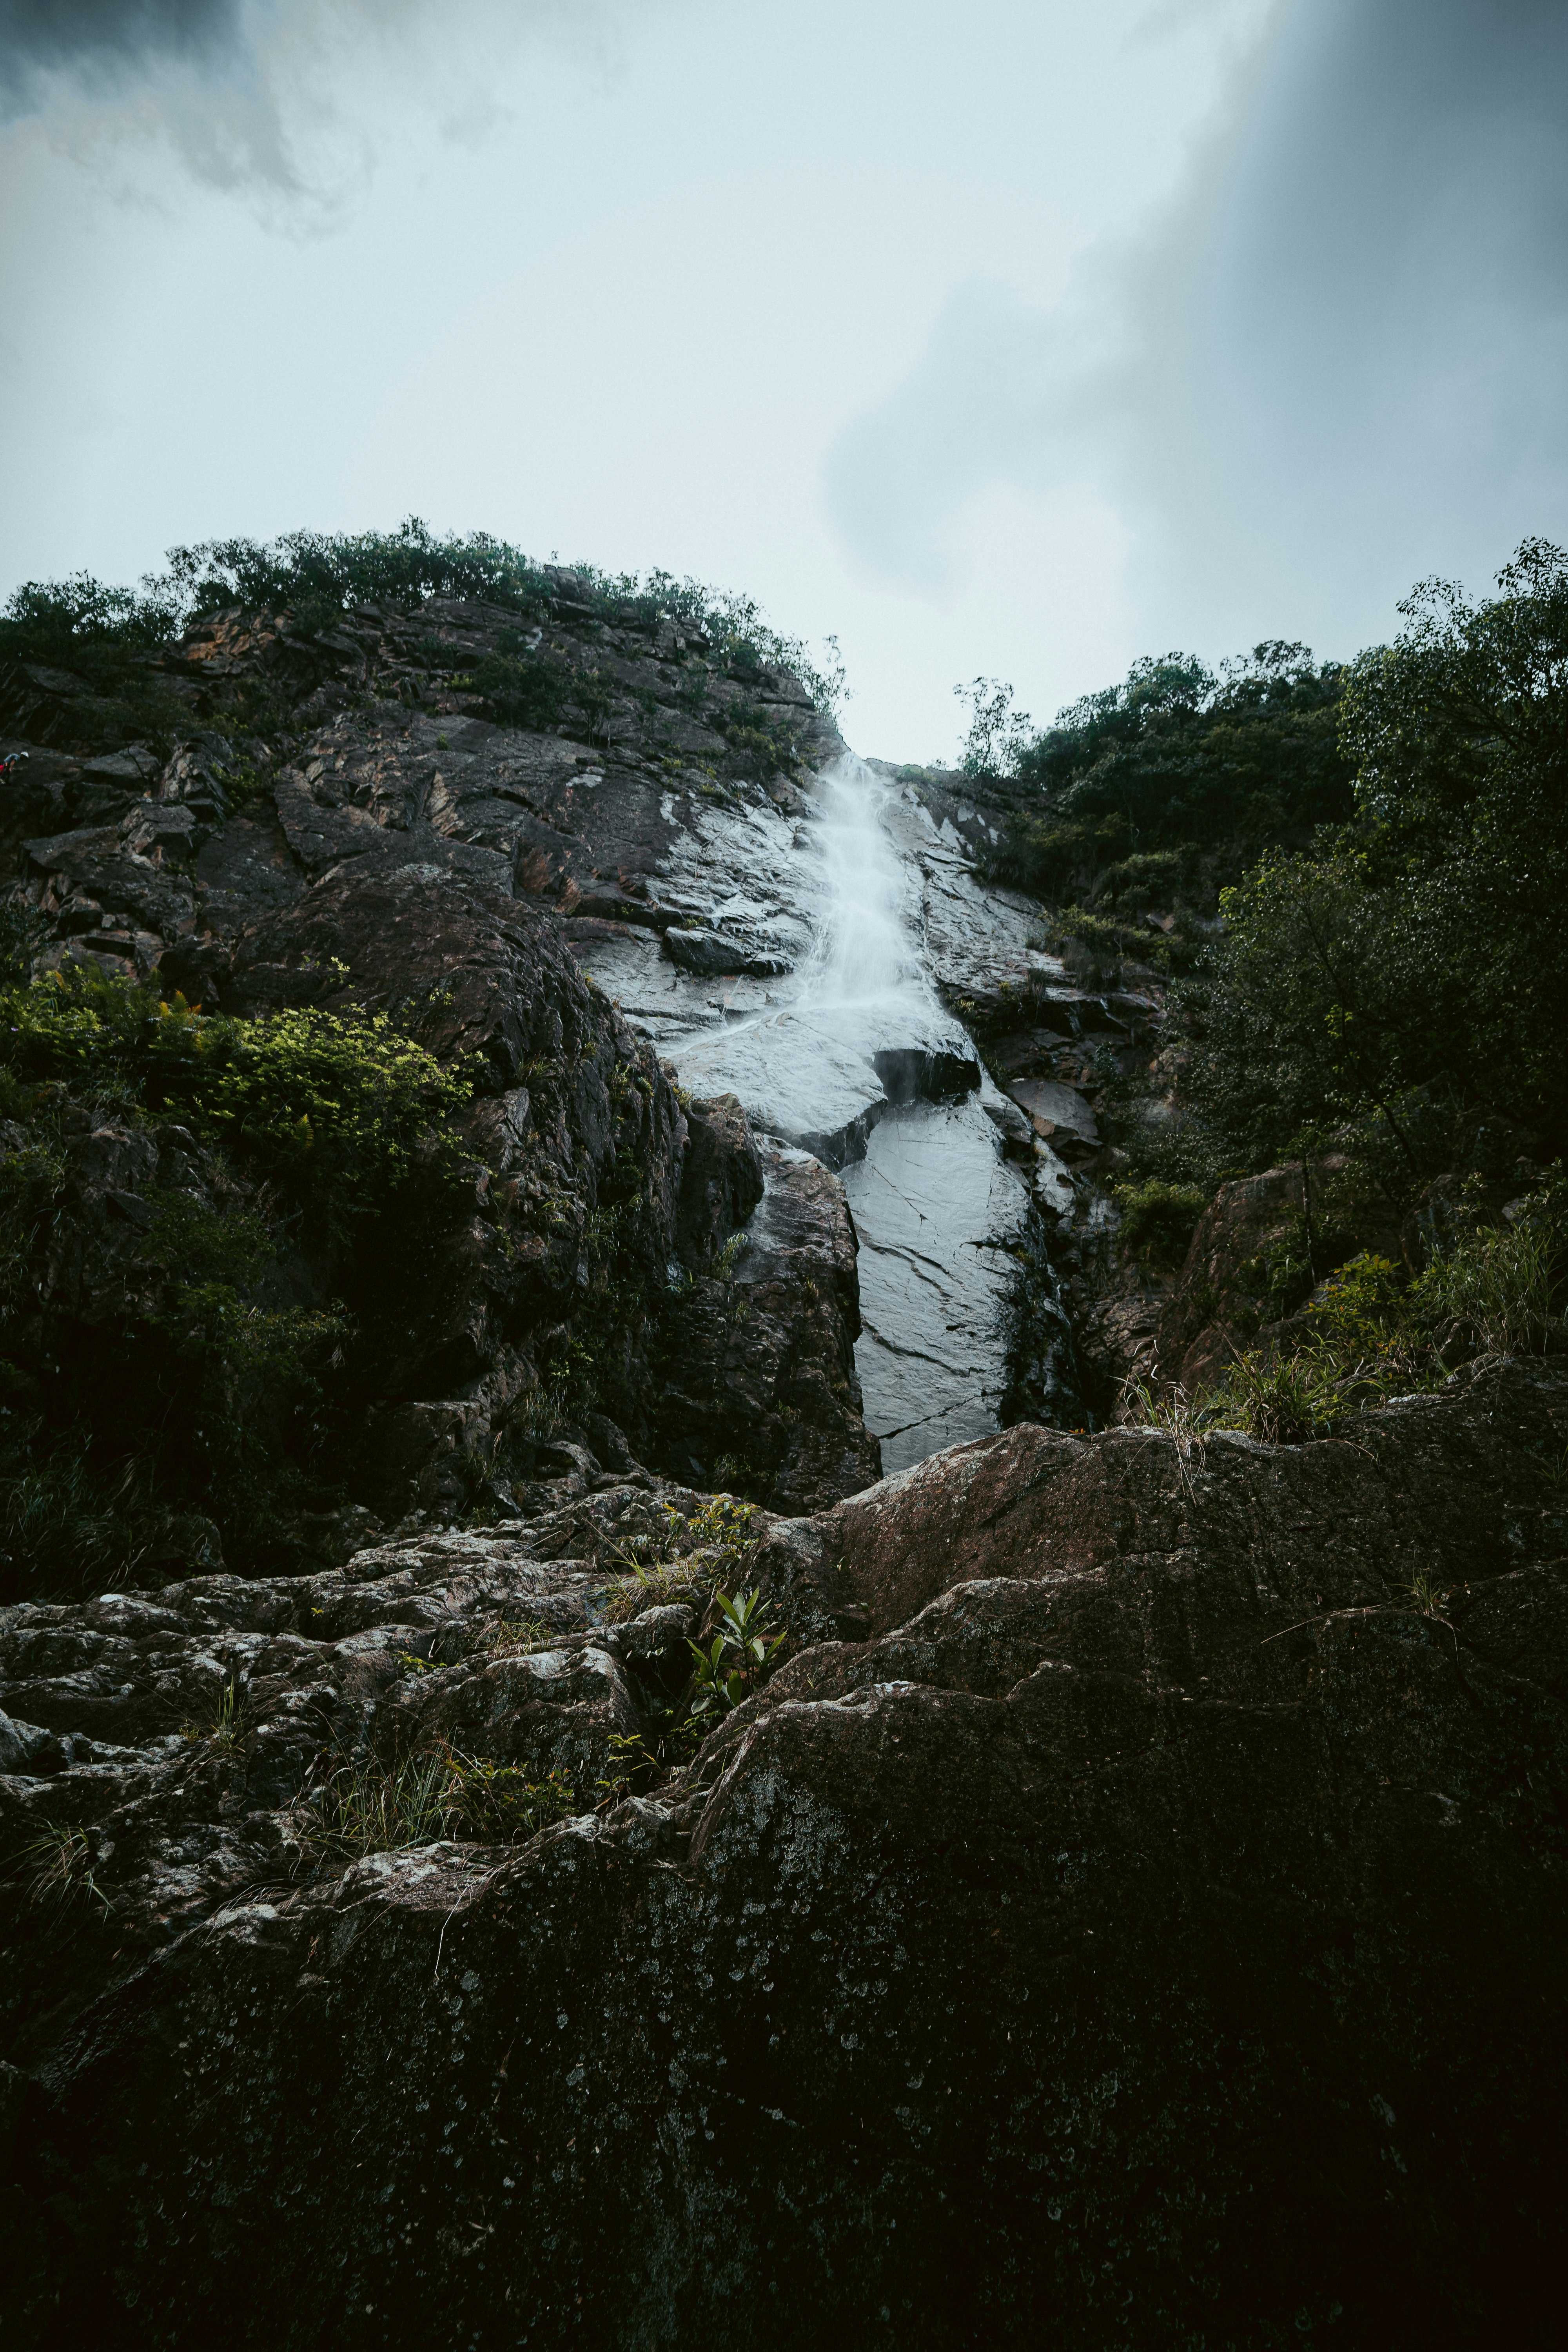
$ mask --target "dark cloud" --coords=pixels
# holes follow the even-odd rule
[[[174,60],[205,62],[237,50],[240,44],[241,0],[0,0],[0,86],[16,99],[25,97],[46,76],[64,70],[99,79],[120,78],[149,66]]]
[[[1329,492],[1336,509],[1360,499],[1430,546],[1529,526],[1537,502],[1536,527],[1563,527],[1568,478],[1568,7],[1525,0],[1321,0],[1299,9],[1285,31],[1243,142],[1199,309],[1199,387],[1256,463],[1269,449],[1288,458],[1285,510],[1300,516],[1304,499]]]
[[[1338,652],[1387,631],[1393,601],[1418,575],[1436,569],[1481,583],[1528,530],[1568,539],[1568,5],[1550,0],[1293,0],[1238,83],[1237,102],[1164,219],[1137,248],[1102,256],[1069,307],[1036,310],[1000,289],[970,287],[950,300],[921,362],[881,406],[844,435],[828,467],[828,489],[846,536],[871,562],[910,581],[931,578],[964,499],[1003,482],[1028,491],[1086,484],[1110,504],[1131,536],[1131,585],[1152,638],[1309,634]]]

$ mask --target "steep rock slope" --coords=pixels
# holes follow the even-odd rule
[[[51,1981],[9,2075],[19,2227],[5,2292],[32,2341],[193,2342],[220,2304],[244,2343],[613,2341],[631,2346],[1058,2343],[1077,2347],[1545,2340],[1568,2049],[1562,1982],[1568,1667],[1562,1366],[1502,1362],[1363,1416],[1342,1441],[1280,1450],[1222,1433],[1194,1449],[1133,1428],[1079,1440],[1026,1426],[937,1457],[816,1519],[760,1523],[750,1563],[797,1631],[785,1663],[671,1782],[504,1847],[443,1841],[338,1868],[289,1860],[277,1755],[321,1696],[391,1751],[408,1717],[461,1724],[473,1745],[583,1771],[637,1714],[702,1585],[636,1594],[624,1624],[591,1597],[589,1559],[655,1493],[591,1471],[525,1535],[415,1541],[305,1584],[184,1589],[9,1620],[10,1808],[92,1821],[39,1965]],[[245,1737],[181,1752],[157,1727],[238,1666],[255,1700]],[[484,1664],[483,1622],[522,1596],[551,1625],[526,1654]],[[398,1662],[444,1627],[464,1654],[427,1673]]]
[[[854,1234],[840,1194],[787,1152],[763,1161],[737,1107],[692,1102],[585,969],[605,944],[710,917],[713,893],[699,878],[679,904],[658,903],[646,878],[710,811],[793,808],[807,765],[839,741],[789,672],[717,656],[704,637],[658,616],[609,627],[575,574],[556,572],[544,618],[520,633],[516,612],[433,597],[413,613],[367,606],[314,633],[285,614],[228,611],[203,619],[148,672],[187,731],[163,757],[143,741],[108,753],[74,751],[91,715],[69,677],[28,667],[0,679],[0,716],[29,731],[0,787],[0,833],[48,961],[89,966],[241,1017],[294,1009],[392,1018],[445,1065],[476,1070],[468,1189],[366,1272],[333,1471],[354,1504],[391,1519],[408,1509],[510,1508],[510,1487],[554,1420],[581,1421],[595,1391],[645,1454],[790,1510],[810,1509],[878,1475],[879,1458],[858,1410]],[[174,1193],[210,1210],[214,1178],[192,1140],[82,1100],[56,1216],[66,1241],[41,1261],[11,1357],[49,1412],[168,1318],[159,1219]],[[763,1196],[795,1237],[782,1253],[759,1244],[742,1272],[752,1313],[723,1318],[722,1363],[691,1361],[682,1394],[713,1391],[700,1410],[674,1411],[665,1371],[709,1316],[713,1260]],[[287,1270],[293,1294],[325,1303],[333,1289],[333,1253],[307,1217]],[[171,1536],[167,1570],[205,1564],[217,1531],[187,1517]],[[762,948],[745,925],[725,933],[733,961]]]

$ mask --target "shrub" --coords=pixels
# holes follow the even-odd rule
[[[0,1071],[34,1087],[58,1079],[95,1099],[155,1116],[176,1113],[208,1138],[297,1196],[316,1195],[336,1228],[371,1210],[409,1175],[426,1139],[442,1132],[474,1091],[471,1070],[446,1068],[384,1014],[348,1015],[297,1007],[249,1021],[201,1013],[179,996],[162,1002],[156,989],[77,967],[0,993]]]
[[[690,1717],[696,1722],[731,1711],[757,1687],[764,1675],[769,1658],[786,1637],[765,1630],[770,1605],[755,1589],[731,1597],[719,1591],[714,1596],[720,1622],[709,1643],[689,1643],[694,1671]]]
[[[845,698],[845,675],[836,639],[828,637],[819,662],[801,641],[772,629],[752,600],[655,570],[643,579],[574,565],[572,588],[510,543],[482,532],[438,536],[412,516],[392,532],[288,533],[268,543],[237,537],[170,550],[167,572],[144,579],[139,590],[108,587],[84,573],[61,583],[28,583],[13,593],[0,619],[0,663],[27,661],[66,670],[82,682],[83,697],[72,718],[76,733],[97,746],[141,733],[160,745],[179,727],[184,706],[148,672],[149,660],[198,614],[236,605],[273,612],[287,609],[301,629],[321,633],[357,607],[384,605],[411,610],[430,595],[478,599],[535,621],[564,604],[611,624],[652,628],[668,616],[699,640],[719,667],[752,681],[778,667],[793,670],[819,710],[830,718]],[[436,646],[435,665],[450,667],[446,647]]]
[[[397,1298],[384,1265],[441,1206],[464,1165],[452,1120],[472,1090],[468,1070],[447,1071],[389,1019],[298,1010],[251,1022],[207,1015],[96,971],[74,970],[0,992],[0,1106],[11,1147],[0,1156],[0,1588],[5,1599],[83,1591],[134,1575],[147,1581],[215,1557],[218,1533],[234,1566],[273,1564],[289,1555],[291,1515],[335,1500],[344,1466],[345,1417]],[[84,1334],[56,1297],[50,1269],[70,1144],[84,1110],[151,1129],[176,1120],[195,1152],[200,1191],[142,1190],[126,1304],[112,1329]],[[48,1315],[47,1346],[39,1341],[38,1307]]]
[[[1341,1267],[1315,1294],[1305,1311],[1306,1340],[1298,1349],[1239,1353],[1222,1381],[1187,1412],[1194,1427],[1237,1427],[1268,1443],[1297,1443],[1330,1433],[1350,1411],[1400,1392],[1435,1385],[1448,1375],[1455,1354],[1538,1352],[1561,1344],[1568,1334],[1568,1191],[1556,1180],[1519,1202],[1511,1222],[1497,1227],[1478,1223],[1453,1242],[1412,1282],[1385,1257],[1364,1252]]]
[[[1136,1257],[1143,1258],[1157,1268],[1173,1269],[1182,1263],[1206,1202],[1202,1188],[1153,1177],[1114,1184],[1110,1190],[1122,1216],[1121,1237],[1124,1246]]]
[[[572,697],[570,675],[560,662],[543,656],[518,657],[497,653],[482,659],[471,675],[472,689],[483,696],[485,715],[498,723],[540,731],[552,728],[563,719]]]
[[[1529,1196],[1511,1224],[1473,1232],[1435,1259],[1413,1289],[1412,1306],[1434,1329],[1447,1322],[1468,1328],[1482,1351],[1510,1354],[1542,1351],[1564,1334],[1563,1302],[1568,1290],[1568,1217],[1563,1191],[1555,1187]]]

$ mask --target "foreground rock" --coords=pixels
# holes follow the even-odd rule
[[[12,1817],[84,1826],[75,1893],[18,1912],[30,1999],[13,2026],[13,2252],[5,2284],[16,2342],[187,2344],[222,2326],[247,2345],[566,2343],[719,2347],[896,2343],[1187,2347],[1545,2341],[1568,2058],[1563,1984],[1568,1769],[1568,1371],[1495,1363],[1363,1417],[1344,1441],[1285,1451],[1222,1433],[1195,1452],[1132,1428],[1082,1441],[1025,1427],[941,1456],[815,1519],[763,1522],[750,1564],[798,1629],[784,1663],[674,1780],[506,1846],[440,1842],[342,1865],[289,1850],[289,1777],[311,1747],[308,1714],[387,1756],[418,1725],[587,1778],[616,1728],[637,1722],[703,1585],[635,1588],[644,1614],[605,1627],[605,1545],[670,1496],[575,1462],[517,1531],[408,1543],[289,1590],[199,1582],[145,1601],[14,1614],[5,1632]],[[239,1670],[255,1699],[243,1738],[181,1744],[174,1718]],[[480,1621],[522,1610],[550,1623],[524,1661],[482,1650]]]

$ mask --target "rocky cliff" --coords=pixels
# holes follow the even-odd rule
[[[274,1288],[294,1305],[344,1311],[353,1331],[326,1382],[331,1461],[310,1465],[303,1502],[395,1518],[407,1510],[507,1509],[539,1436],[608,1414],[645,1457],[790,1510],[813,1507],[879,1475],[858,1405],[854,1234],[840,1191],[797,1151],[759,1147],[736,1103],[693,1101],[593,975],[596,957],[634,939],[694,938],[713,905],[703,821],[798,810],[800,783],[839,740],[788,672],[718,654],[700,632],[639,611],[612,627],[577,574],[556,573],[538,623],[501,607],[429,598],[413,614],[371,605],[312,632],[284,613],[218,612],[145,666],[177,740],[89,752],[101,715],[79,678],[30,665],[0,680],[0,720],[16,725],[0,803],[28,943],[43,967],[104,975],[238,1021],[291,1011],[353,1024],[383,1019],[472,1086],[459,1136],[468,1174],[398,1223],[381,1202],[355,1252],[327,1241],[336,1204],[307,1202],[278,1246]],[[171,1202],[184,1214],[262,1213],[267,1171],[214,1165],[194,1137],[78,1090],[74,1097],[16,1099],[8,1168],[47,1158],[58,1174],[10,1325],[8,1354],[27,1404],[58,1420],[107,1364],[169,1355]],[[158,1536],[164,1573],[246,1538],[203,1489]],[[743,919],[725,922],[721,962],[739,970],[768,944]],[[767,1194],[767,1212],[742,1264],[715,1261]],[[698,981],[689,1021],[721,1022]]]

